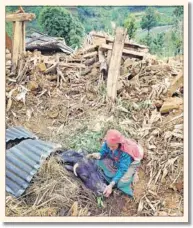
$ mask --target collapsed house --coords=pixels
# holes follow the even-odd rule
[[[158,60],[155,56],[149,55],[147,47],[124,40],[121,51],[121,57],[120,66],[114,65],[119,74],[116,87],[117,95],[115,104],[109,108],[110,104],[106,99],[109,76],[109,70],[115,42],[115,38],[104,35],[93,34],[90,40],[84,43],[83,47],[69,54],[60,52],[49,55],[44,55],[39,51],[27,52],[19,59],[16,73],[12,75],[11,66],[11,53],[6,49],[6,127],[22,125],[45,139],[57,143],[63,142],[65,147],[74,136],[75,132],[81,134],[88,129],[92,132],[100,132],[112,126],[121,130],[126,136],[134,138],[138,141],[142,140],[145,151],[145,157],[139,175],[140,182],[136,184],[134,193],[136,197],[135,203],[123,198],[113,199],[114,207],[110,208],[111,199],[107,200],[106,208],[98,209],[94,203],[93,196],[81,189],[80,185],[72,184],[73,179],[61,170],[59,165],[55,166],[59,174],[57,180],[57,175],[54,171],[55,182],[49,172],[49,168],[57,164],[52,160],[48,161],[44,167],[48,172],[39,171],[39,176],[35,177],[34,182],[26,192],[31,196],[30,200],[22,198],[22,202],[7,195],[7,215],[21,216],[19,214],[34,216],[43,213],[47,216],[52,215],[67,215],[84,216],[93,215],[110,216],[114,215],[135,216],[178,216],[183,214],[183,75],[182,71],[183,65],[183,60],[181,56],[164,60]],[[42,181],[48,188],[52,194],[48,194],[43,185]],[[13,213],[9,208],[11,204],[16,209]],[[28,208],[34,204],[34,211]],[[46,212],[39,211],[45,207]],[[66,179],[66,184],[60,181]],[[43,178],[48,175],[47,181]],[[65,187],[70,192],[64,191]]]

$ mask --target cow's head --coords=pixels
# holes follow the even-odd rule
[[[83,182],[85,185],[87,187],[97,194],[98,195],[102,195],[102,194],[104,190],[107,185],[106,185],[105,181],[99,171],[98,168],[93,161],[89,159],[84,158],[78,162],[75,165],[74,163],[73,170],[74,174],[80,178]]]
[[[97,166],[94,162],[93,160],[89,159],[86,158],[84,154],[81,154],[71,150],[63,152],[60,156],[60,160],[64,163],[65,168],[74,172],[74,174],[82,180],[86,187],[90,189],[98,195],[102,194],[106,186],[107,186],[103,177],[99,171]]]

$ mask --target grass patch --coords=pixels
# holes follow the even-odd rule
[[[87,151],[92,153],[93,152],[97,152],[99,151],[101,146],[101,142],[100,139],[101,139],[103,135],[103,131],[97,132],[87,130],[83,133],[79,133],[75,135],[74,136],[70,141],[69,143],[69,147],[77,151],[83,149]]]

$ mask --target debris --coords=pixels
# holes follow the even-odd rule
[[[126,197],[121,196],[117,199],[115,194],[105,201],[105,208],[97,206],[97,202],[93,195],[87,192],[78,181],[73,179],[70,173],[65,172],[62,166],[51,157],[42,165],[34,179],[25,192],[28,196],[23,195],[16,201],[10,199],[6,208],[8,216],[21,216],[21,214],[36,216],[36,215],[53,213],[57,216],[66,216],[74,202],[78,202],[78,215],[108,216],[117,215],[116,211],[127,216],[161,216],[162,212],[170,216],[176,212],[176,215],[183,214],[183,193],[182,184],[178,189],[176,184],[183,180],[183,108],[182,93],[178,93],[179,107],[170,111],[165,115],[161,115],[160,109],[168,100],[173,103],[173,97],[168,97],[168,90],[174,78],[174,73],[181,74],[183,67],[183,62],[177,58],[170,58],[170,61],[158,59],[146,52],[146,48],[139,45],[128,46],[132,41],[125,39],[124,47],[127,51],[140,53],[144,58],[142,59],[127,55],[122,52],[120,63],[120,76],[117,83],[117,94],[115,103],[106,102],[106,84],[102,64],[109,70],[109,64],[112,59],[112,49],[100,48],[106,45],[113,47],[112,42],[108,42],[110,35],[104,33],[100,44],[92,45],[92,38],[90,44],[74,51],[70,54],[60,53],[46,53],[38,51],[32,52],[28,51],[22,56],[15,74],[6,74],[6,103],[7,107],[6,120],[6,126],[13,126],[22,125],[39,135],[45,140],[62,143],[65,147],[94,148],[102,134],[109,128],[115,128],[137,141],[142,140],[145,154],[139,174],[139,181],[135,185],[135,202],[128,202],[126,209],[123,213],[123,206],[119,207],[116,205],[122,200],[127,203]],[[181,197],[176,199],[175,207],[170,210],[164,202],[170,192]],[[25,98],[25,105],[21,102],[16,100],[17,95],[21,93],[21,85],[28,89]],[[41,63],[45,64],[47,70],[43,72],[37,67]],[[26,70],[19,81],[14,79],[20,74],[26,65]],[[83,56],[94,52],[98,54],[92,57],[84,58]],[[175,188],[175,192],[168,189],[172,182]],[[88,135],[92,135],[94,143],[87,144],[90,139]],[[85,129],[89,129],[89,133],[84,140]],[[34,205],[34,209],[28,204],[29,200]],[[111,199],[116,207],[111,208]],[[75,138],[81,135],[81,141]],[[30,83],[35,84],[30,87]],[[49,213],[47,208],[51,208]],[[113,119],[109,120],[111,115]],[[13,208],[11,212],[9,207]],[[18,213],[21,208],[22,212]]]
[[[83,55],[83,58],[87,59],[85,58],[90,58],[96,56],[97,56],[98,52],[97,54],[97,51],[89,53]]]
[[[182,86],[183,82],[183,73],[182,72],[177,76],[175,78],[171,84],[171,85],[168,90],[168,95],[171,96],[172,96],[173,93],[181,86]]]
[[[183,99],[181,98],[175,97],[171,97],[173,98],[167,98],[166,100],[163,104],[160,110],[160,111],[163,115],[163,113],[168,113],[168,112],[173,110],[174,109],[178,109],[181,107],[179,106],[183,104]]]
[[[48,35],[36,32],[26,38],[26,50],[28,50],[32,51],[36,49],[42,51],[50,52],[53,51],[61,51],[67,54],[71,54],[73,53],[73,49],[67,46],[63,38],[53,37],[48,36]]]
[[[36,66],[39,68],[40,72],[45,72],[46,70],[46,68],[45,63],[41,63]]]
[[[124,49],[122,51],[123,55],[133,58],[143,59],[144,55],[145,54],[140,52]],[[103,44],[101,45],[101,49],[108,50],[112,50],[113,48],[111,45]]]
[[[29,91],[33,91],[37,90],[39,86],[36,81],[29,81],[27,85],[27,87]]]

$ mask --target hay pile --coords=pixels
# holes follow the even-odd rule
[[[98,207],[94,194],[83,186],[82,182],[77,178],[75,179],[74,175],[65,170],[63,166],[57,162],[56,157],[50,157],[43,165],[38,172],[38,174],[34,177],[32,182],[30,186],[24,194],[20,197],[16,199],[10,195],[6,197],[6,216],[84,216],[95,215],[103,213],[103,210]]]
[[[117,192],[109,199],[105,200],[106,204],[105,208],[98,208],[94,195],[87,190],[82,188],[80,182],[67,172],[52,158],[43,165],[24,196],[17,199],[7,195],[6,202],[6,212],[8,216],[27,216],[31,215],[60,216],[72,215],[79,216],[89,215],[94,216],[98,215],[103,216],[178,216],[183,214],[183,108],[181,103],[167,113],[162,114],[160,110],[168,98],[168,89],[172,81],[181,71],[183,66],[182,58],[178,57],[165,60],[158,60],[152,56],[148,55],[141,60],[132,58],[122,59],[121,74],[119,81],[118,95],[116,104],[110,106],[106,100],[106,82],[103,78],[103,74],[97,61],[85,68],[82,62],[75,63],[76,58],[71,62],[64,56],[42,56],[39,52],[27,53],[24,57],[21,69],[24,69],[27,61],[25,73],[20,73],[20,80],[15,82],[11,75],[7,76],[6,87],[7,109],[6,126],[22,125],[37,134],[41,138],[55,142],[59,142],[65,147],[71,146],[74,139],[78,136],[97,134],[102,137],[107,128],[116,128],[126,135],[138,141],[144,146],[145,156],[139,174],[139,181],[135,186],[135,200],[131,201],[124,196],[119,196]],[[182,101],[183,95],[182,90],[178,90],[175,95]],[[172,101],[177,97],[169,97]],[[56,61],[60,58],[61,65]],[[55,61],[50,65],[46,62]],[[87,74],[81,74],[88,69]],[[83,147],[88,145],[81,143]],[[89,140],[97,139],[94,137]],[[50,67],[51,71],[47,71]]]

